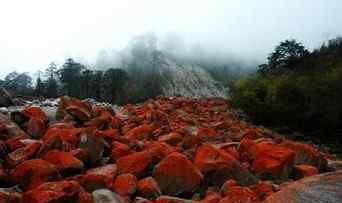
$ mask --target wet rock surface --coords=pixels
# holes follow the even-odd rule
[[[330,155],[320,151],[312,145],[288,140],[283,136],[261,127],[257,127],[240,119],[239,112],[233,109],[228,100],[220,98],[193,99],[178,97],[158,97],[139,105],[128,105],[118,108],[88,100],[79,100],[75,98],[63,97],[49,102],[26,102],[24,106],[18,108],[12,107],[1,109],[0,120],[0,202],[11,202],[47,203],[52,202],[101,203],[123,203],[138,202],[142,203],[163,202],[186,203],[190,201],[202,203],[259,202],[277,203],[284,202],[342,202],[342,185],[341,161],[329,159]]]

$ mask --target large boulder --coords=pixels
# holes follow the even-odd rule
[[[138,181],[136,177],[132,174],[126,173],[127,174],[122,174],[116,177],[115,181],[110,185],[110,188],[118,194],[124,197],[133,195],[136,192],[137,188]]]
[[[106,188],[108,184],[109,183],[114,180],[117,174],[117,165],[115,164],[108,164],[108,165],[96,168],[91,169],[86,172],[81,181],[86,190],[91,192],[98,189]]]
[[[327,161],[324,157],[320,152],[320,151],[313,146],[308,144],[301,143],[292,141],[286,141],[280,144],[280,145],[289,149],[293,150],[295,153],[295,161],[294,159],[295,164],[303,164],[315,166],[317,168],[321,171],[326,169],[327,167]]]
[[[209,184],[220,186],[228,179],[234,179],[242,185],[247,185],[251,184],[255,182],[255,180],[252,174],[246,170],[244,170],[238,161],[234,157],[222,150],[217,149],[211,145],[203,145],[198,148],[195,158],[194,163],[204,175]]]
[[[39,159],[31,159],[33,160],[28,160],[16,166],[14,170],[11,175],[18,184],[25,190],[29,190],[34,188],[46,182],[50,181],[54,181],[60,179],[60,175],[56,166],[46,161]]]
[[[118,159],[116,163],[117,163],[119,173],[131,173],[138,177],[140,177],[144,176],[147,172],[152,161],[152,157],[150,153],[146,151],[141,151],[143,152],[138,152],[121,157],[123,158]]]
[[[139,196],[149,199],[153,199],[151,200],[158,198],[161,194],[161,190],[158,184],[153,177],[146,177],[148,178],[141,179],[138,183],[138,192]]]
[[[10,153],[6,156],[6,165],[11,168],[12,168],[26,160],[33,158],[37,153],[41,146],[41,143],[37,141],[38,142],[33,142]]]
[[[246,187],[236,186],[234,186],[230,188],[225,197],[218,202],[221,203],[257,203],[261,202],[258,197],[256,193],[250,189]]]
[[[78,202],[79,198],[79,194],[82,190],[82,188],[78,182],[74,181],[59,181],[57,182],[48,182],[41,185],[29,191],[25,192],[24,197],[24,202],[27,203],[46,203],[67,202]]]
[[[308,177],[290,184],[281,189],[282,190],[270,196],[266,199],[265,203],[329,203],[338,203],[342,202],[342,170],[334,172]]]
[[[200,185],[202,181],[203,177],[202,173],[200,171],[192,162],[188,160],[186,156],[178,152],[174,152],[169,155],[165,158],[155,167],[154,171],[153,176],[158,183],[163,193],[163,194],[170,195],[190,194],[194,192]]]
[[[83,171],[84,166],[83,162],[73,156],[70,152],[66,152],[57,150],[51,150],[41,158],[55,165],[59,171],[63,176],[66,176],[75,174],[79,173]]]

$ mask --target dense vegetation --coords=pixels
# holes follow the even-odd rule
[[[272,127],[285,133],[298,132],[303,133],[313,139],[326,142],[333,143],[338,146],[342,145],[342,66],[342,38],[336,38],[321,46],[321,47],[310,52],[301,44],[293,40],[288,40],[281,42],[269,56],[267,64],[261,65],[256,73],[237,81],[232,88],[232,100],[235,105],[243,109],[251,118],[256,123]]]

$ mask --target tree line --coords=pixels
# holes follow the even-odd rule
[[[238,107],[244,110],[251,118],[256,123],[271,127],[284,133],[301,132],[310,137],[310,140],[315,139],[320,142],[328,142],[341,147],[342,141],[342,38],[335,38],[325,43],[320,47],[311,51],[307,50],[302,44],[292,39],[281,42],[269,56],[266,64],[260,65],[257,71],[253,74],[236,81],[232,88],[231,95],[233,103]]]

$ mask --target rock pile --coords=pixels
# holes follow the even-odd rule
[[[196,99],[159,97],[154,100],[149,100],[141,105],[125,105],[119,113],[107,106],[95,105],[73,98],[62,97],[59,101],[56,121],[51,121],[39,107],[27,107],[20,111],[12,112],[10,117],[0,114],[0,156],[1,160],[0,171],[0,202],[13,203],[54,203],[58,202],[99,203],[131,203],[186,203],[190,200],[201,203],[265,202],[280,202],[272,195],[297,180],[332,170],[329,166],[329,156],[322,153],[313,146],[284,139],[284,137],[266,129],[253,126],[239,119],[236,112],[225,99],[218,98]],[[341,181],[341,173],[338,171],[336,180]],[[333,168],[337,170],[338,163]],[[341,183],[334,183],[332,187]],[[330,192],[334,190],[329,186]]]

